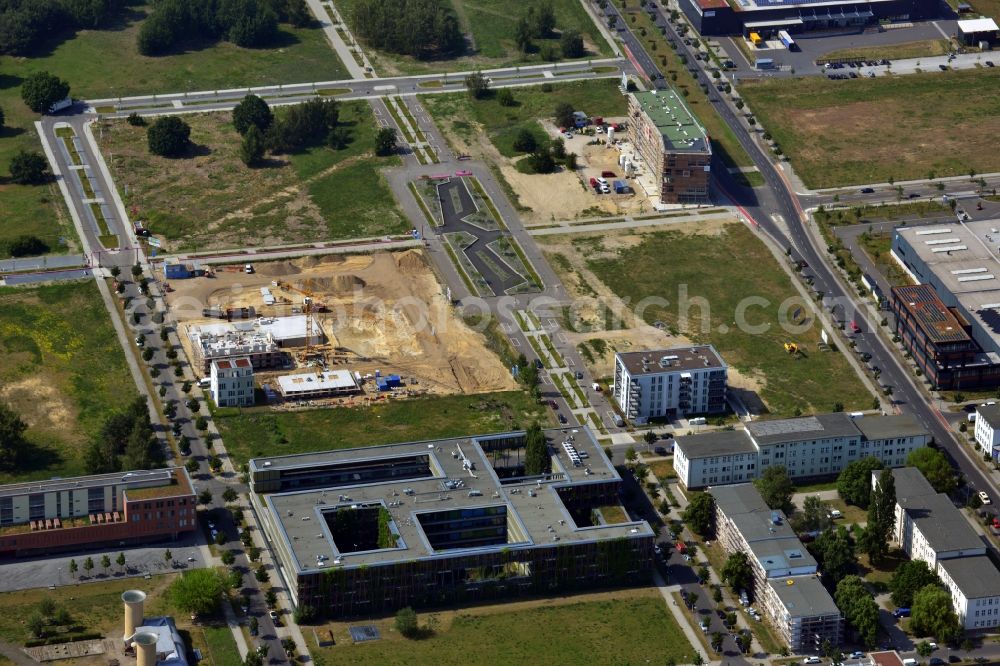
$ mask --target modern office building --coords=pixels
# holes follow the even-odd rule
[[[984,452],[990,455],[995,460],[1000,460],[1000,406],[995,402],[989,402],[976,407],[976,418],[974,426],[974,435],[976,442],[980,444]]]
[[[12,484],[0,486],[0,555],[20,556],[101,547],[175,540],[196,528],[196,498],[186,469],[178,467],[146,471],[136,471]]]
[[[939,389],[974,389],[1000,387],[1000,262],[997,257],[1000,235],[998,219],[971,222],[895,229],[891,254],[918,285],[893,288],[889,306],[895,317],[895,329],[917,364],[932,383]]]
[[[833,476],[852,462],[868,456],[878,457],[887,467],[903,466],[910,452],[929,443],[931,436],[912,416],[905,415],[853,417],[843,412],[805,417],[751,422],[744,428],[728,431],[717,431],[677,437],[674,456],[674,467],[682,483],[689,489],[745,482],[757,478],[770,466],[783,465],[792,479]]]
[[[232,358],[212,361],[210,372],[210,389],[212,397],[218,407],[241,407],[254,405],[254,370],[250,359],[246,357]]]
[[[819,580],[816,562],[796,536],[782,511],[770,509],[752,484],[740,484],[709,489],[715,500],[715,536],[727,553],[743,552],[747,555],[754,573],[753,596],[754,602],[793,652],[819,651],[827,640],[834,645],[840,644],[843,628],[843,618],[832,597]]]
[[[712,150],[708,135],[689,108],[681,95],[671,88],[628,94],[629,112],[628,137],[659,185],[661,203],[706,203],[710,201],[709,196]]]
[[[856,29],[860,31],[864,26],[876,24],[880,21],[910,21],[938,17],[940,10],[938,5],[930,0],[681,0],[679,5],[700,35],[747,35],[754,31],[766,39],[781,29],[794,34],[811,31]]]
[[[724,413],[727,408],[727,365],[712,345],[701,345],[646,351],[616,353],[613,395],[619,407],[630,421],[641,424],[652,418],[673,418],[687,415]]]
[[[384,614],[406,606],[431,606],[613,585],[647,584],[651,574],[654,533],[644,520],[606,524],[601,507],[620,507],[621,479],[587,428],[564,428],[545,431],[550,469],[538,475],[525,473],[526,433],[518,432],[254,459],[250,461],[251,499],[276,558],[276,566],[296,606],[308,605],[331,617]]]
[[[987,555],[985,542],[972,528],[962,513],[945,494],[936,492],[917,468],[905,467],[892,470],[897,500],[895,511],[896,520],[892,540],[912,559],[924,561],[939,576],[951,595],[953,607],[964,628],[968,630],[995,628],[1000,625],[1000,573]],[[872,483],[874,488],[880,472],[872,472]]]

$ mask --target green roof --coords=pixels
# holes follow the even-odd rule
[[[670,87],[663,90],[634,93],[635,99],[659,130],[668,148],[681,152],[705,152],[711,150],[707,134],[683,100],[682,96]]]

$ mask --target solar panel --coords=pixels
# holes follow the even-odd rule
[[[367,642],[380,639],[380,633],[375,625],[362,625],[360,626],[353,626],[349,628],[350,635],[355,643]]]

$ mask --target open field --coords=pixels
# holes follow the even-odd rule
[[[123,354],[95,284],[85,281],[33,288],[0,288],[0,396],[15,409],[29,426],[28,437],[37,450],[17,474],[0,474],[0,482],[76,475],[84,473],[82,455],[89,436],[96,433],[105,417],[117,407],[126,404],[137,393]]]
[[[366,374],[381,370],[383,374],[398,374],[406,380],[406,391],[411,394],[483,393],[512,390],[517,386],[509,370],[496,355],[487,352],[485,338],[457,317],[421,250],[365,255],[331,255],[276,262],[254,264],[255,274],[217,270],[214,277],[172,281],[168,303],[181,326],[183,343],[190,353],[189,327],[213,321],[202,318],[202,307],[254,307],[261,316],[286,316],[301,308],[304,293],[312,294],[316,306],[328,311],[314,314],[328,339],[328,346],[313,350],[326,352],[328,365]],[[277,303],[264,305],[259,289],[268,286]],[[282,372],[257,372],[258,381],[266,382]],[[354,398],[343,398],[345,404],[354,404]],[[358,396],[357,403],[367,400]]]
[[[262,455],[279,455],[451,437],[515,430],[526,427],[536,420],[544,425],[552,422],[551,411],[533,401],[527,393],[519,390],[498,393],[463,396],[438,396],[386,402],[363,408],[340,408],[291,412],[276,412],[263,408],[244,409],[239,414],[234,410],[218,410],[215,419],[228,450],[238,464]]]
[[[552,48],[559,54],[559,34],[564,30],[576,30],[582,34],[589,58],[607,57],[612,53],[597,27],[590,19],[578,0],[551,0],[556,19],[556,33],[553,38],[533,40],[536,47],[535,52],[527,54],[520,52],[515,43],[516,26],[528,3],[511,3],[504,0],[450,0],[456,12],[462,32],[466,35],[470,48],[467,54],[457,58],[422,61],[415,58],[369,48],[365,50],[377,72],[382,75],[459,71],[496,68],[518,64],[538,64],[547,62],[540,57],[539,49]],[[353,24],[352,16],[357,3],[353,0],[337,0],[336,7],[349,26]]]
[[[995,151],[969,151],[968,136],[991,136],[1000,131],[1000,72],[989,68],[971,70],[927,73],[895,77],[838,81],[815,77],[776,81],[744,82],[740,89],[749,106],[791,160],[796,171],[810,188],[837,186],[968,174],[971,168],[980,173],[1000,171],[1000,155]],[[870,124],[873,116],[880,120],[875,128]]]
[[[626,100],[619,90],[617,81],[608,79],[552,85],[548,92],[541,85],[512,90],[517,106],[504,107],[494,98],[476,101],[463,94],[431,95],[422,96],[421,101],[457,152],[469,154],[496,165],[503,179],[511,186],[515,195],[509,197],[521,210],[522,217],[527,224],[549,222],[553,219],[564,219],[616,211],[612,203],[606,212],[599,208],[598,200],[582,183],[577,174],[563,170],[550,174],[531,175],[518,172],[514,157],[520,158],[512,146],[515,137],[521,129],[529,129],[541,141],[548,143],[552,127],[550,120],[557,104],[564,101],[592,116],[601,116],[606,118],[623,117],[628,113]],[[598,151],[600,146],[585,146],[589,138],[578,136],[567,142],[567,152],[576,152],[590,161]]]
[[[348,128],[352,139],[347,148],[337,151],[321,146],[288,155],[271,156],[261,168],[247,168],[239,159],[240,142],[228,112],[184,116],[192,129],[193,155],[173,160],[148,154],[146,128],[129,126],[125,121],[102,121],[103,137],[99,142],[107,160],[114,154],[116,180],[127,206],[136,208],[153,233],[164,238],[166,251],[185,251],[375,236],[405,231],[411,228],[398,208],[379,170],[399,163],[398,158],[374,158],[375,121],[366,102],[351,102],[340,105],[341,123]]]
[[[568,265],[574,270],[564,282],[571,291],[581,291],[577,284],[586,284],[606,307],[622,314],[625,327],[653,331],[659,335],[634,335],[630,330],[582,333],[579,338],[603,340],[601,362],[596,365],[595,376],[606,376],[614,351],[649,349],[692,342],[714,344],[730,367],[730,385],[741,390],[741,396],[751,409],[767,410],[777,416],[830,411],[838,402],[848,409],[870,407],[871,397],[841,354],[819,349],[819,327],[767,247],[740,223],[673,224],[668,231],[631,232],[597,236],[540,237],[547,252],[562,254],[565,261],[552,263],[562,273]],[[787,340],[797,343],[802,354],[791,356],[782,347]],[[634,314],[640,306],[641,320]],[[755,404],[757,397],[765,404]]]
[[[49,598],[68,610],[74,622],[84,626],[84,630],[101,632],[116,645],[120,645],[123,620],[122,592],[131,589],[142,589],[147,595],[144,608],[146,617],[172,616],[189,650],[198,649],[203,653],[204,662],[216,666],[235,666],[240,663],[235,642],[229,629],[222,623],[211,620],[207,623],[194,625],[186,614],[173,606],[166,594],[167,587],[177,578],[177,574],[157,575],[150,580],[122,580],[84,584],[52,590],[35,589],[0,594],[0,601],[6,611],[0,619],[0,638],[15,645],[22,645],[28,637],[25,622],[43,598]],[[98,658],[75,660],[68,663],[79,664],[104,664],[112,654],[108,653]]]
[[[640,588],[470,607],[459,610],[418,614],[419,623],[433,626],[433,636],[423,640],[407,640],[395,631],[392,618],[374,620],[383,637],[379,641],[358,645],[352,645],[345,622],[328,625],[316,630],[325,638],[331,630],[338,646],[330,648],[317,648],[308,630],[309,648],[320,666],[345,663],[357,665],[435,663],[491,666],[497,663],[543,663],[549,665],[593,663],[595,655],[602,655],[601,662],[621,664],[658,663],[691,663],[692,648],[666,607],[664,599],[652,588]]]
[[[916,41],[892,45],[848,48],[834,51],[824,54],[818,62],[844,60],[876,60],[887,59],[892,60],[934,56],[947,54],[949,49],[949,41],[942,39]]]

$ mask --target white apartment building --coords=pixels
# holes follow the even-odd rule
[[[987,555],[978,555],[940,561],[937,572],[952,598],[953,607],[964,630],[995,630],[1000,624],[1000,574]]]
[[[835,645],[839,644],[843,626],[841,614],[834,601],[817,577],[817,563],[791,529],[783,512],[770,509],[752,484],[740,484],[713,488],[709,491],[716,501],[716,537],[727,553],[742,552],[747,554],[754,574],[753,595],[754,602],[794,652],[818,650],[826,639]]]
[[[613,395],[621,410],[631,422],[642,424],[653,418],[673,418],[686,415],[722,413],[726,410],[727,366],[718,353],[711,345],[680,347],[651,351],[616,353]]]
[[[995,459],[1000,459],[1000,406],[993,402],[977,406],[974,428],[974,435],[976,442],[980,444],[985,452],[989,454]]]
[[[252,364],[249,358],[241,357],[233,359],[225,359],[212,361],[210,369],[210,389],[212,397],[218,407],[231,407],[254,406],[254,373]]]
[[[836,475],[852,461],[871,456],[879,458],[887,467],[903,466],[910,452],[928,444],[931,435],[912,416],[874,416],[853,418],[843,412],[798,418],[750,422],[744,429],[713,432],[677,437],[673,464],[682,483],[689,489],[743,482],[757,478],[768,466],[783,465],[791,478],[808,478]]]

